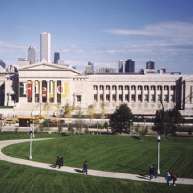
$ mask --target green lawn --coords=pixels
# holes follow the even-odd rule
[[[169,187],[165,184],[149,183],[145,183],[132,181],[122,180],[118,180],[106,178],[100,178],[87,176],[67,174],[68,173],[62,173],[40,169],[33,168],[19,165],[10,164],[0,160],[0,192],[3,193],[192,193],[193,186],[178,185],[175,187]]]
[[[79,167],[81,167],[82,163],[85,159],[89,161],[89,168],[110,171],[128,172],[135,173],[146,174],[150,164],[156,163],[157,151],[157,142],[155,138],[147,137],[142,140],[135,139],[127,136],[93,136],[85,135],[77,136],[73,136],[59,137],[55,139],[46,141],[34,142],[33,147],[33,160],[50,163],[54,162],[57,155],[63,155],[64,157],[65,165]],[[179,177],[193,177],[193,138],[172,138],[161,140],[161,169],[162,175],[165,175],[165,171],[168,169],[174,169],[178,176]],[[28,158],[29,144],[25,143],[26,144],[19,144],[10,146],[5,149],[6,154],[24,158]]]
[[[29,134],[25,132],[16,132],[18,133],[14,132],[0,132],[0,140],[4,140],[15,139],[24,139],[29,138]],[[48,137],[60,137],[61,135],[54,133],[50,134],[46,133],[39,133],[35,134],[36,139],[37,138]]]

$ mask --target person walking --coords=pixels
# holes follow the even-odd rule
[[[82,170],[83,174],[87,175],[88,173],[88,163],[86,159],[83,163],[83,169]]]
[[[172,172],[168,171],[166,173],[166,182],[169,187],[170,185],[171,177],[171,173]]]
[[[153,174],[154,170],[153,172],[153,167],[152,164],[149,168],[149,175],[150,181],[153,177]]]
[[[173,170],[171,173],[171,178],[173,186],[177,186],[176,185],[177,176],[175,174]]]

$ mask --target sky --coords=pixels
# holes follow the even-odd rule
[[[50,32],[52,37],[52,60],[54,51],[59,51],[61,55],[61,59],[67,64],[76,65],[78,69],[82,69],[90,60],[95,64],[95,68],[104,67],[110,67],[117,68],[119,60],[132,59],[136,61],[136,70],[144,68],[146,61],[151,60],[156,61],[156,69],[165,68],[169,71],[182,72],[188,74],[193,72],[193,0],[32,0],[0,0],[0,59],[2,59],[8,64],[12,64],[16,63],[17,58],[27,57],[27,48],[31,45],[36,49],[38,61],[39,59],[39,40],[41,32]]]

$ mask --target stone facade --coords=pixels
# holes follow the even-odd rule
[[[167,74],[160,74],[156,73],[152,74],[98,74],[82,75],[77,71],[67,66],[58,64],[41,63],[37,64],[29,65],[18,68],[19,84],[19,96],[18,103],[15,104],[14,110],[15,114],[22,115],[53,114],[63,110],[66,105],[70,106],[74,109],[73,113],[78,113],[78,111],[84,114],[89,114],[88,109],[91,108],[96,113],[102,113],[107,114],[111,113],[122,103],[128,104],[134,114],[147,115],[154,115],[157,110],[162,108],[166,109],[170,109],[176,107],[186,113],[193,115],[193,75]],[[163,103],[163,108],[161,102],[161,100]]]

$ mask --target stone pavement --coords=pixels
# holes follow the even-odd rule
[[[31,140],[29,139],[19,139],[17,140],[6,140],[0,141],[0,160],[2,160],[16,164],[24,165],[33,167],[56,171],[61,172],[65,172],[70,173],[83,175],[81,172],[82,169],[81,168],[77,168],[65,166],[62,166],[60,169],[51,167],[51,165],[50,164],[34,161],[17,158],[5,155],[1,150],[5,147],[9,145],[21,143],[28,142]],[[95,170],[89,169],[88,171],[88,175],[92,176],[103,177],[121,179],[125,179],[129,180],[142,181],[151,182],[162,183],[166,183],[164,177],[158,177],[154,179],[150,180],[149,180],[147,176],[143,176],[136,174],[124,173],[112,172],[108,172]],[[180,184],[193,185],[193,179],[187,178],[178,178],[176,184]],[[33,139],[33,141],[47,140],[53,138],[40,138],[38,139]]]

